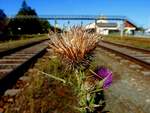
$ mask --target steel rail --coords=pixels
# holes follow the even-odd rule
[[[123,45],[119,44],[120,45],[113,43],[108,43],[106,44],[108,45],[102,44],[107,42],[103,41],[101,41],[98,45],[98,47],[102,48],[116,54],[117,55],[118,55],[126,59],[128,59],[144,67],[145,68],[150,69],[150,62],[147,62],[147,61],[140,58],[140,57],[144,57],[146,56],[144,55],[148,55],[146,57],[148,58],[150,58],[150,56],[149,51],[141,49],[137,48],[139,49],[132,47]],[[121,50],[125,47],[130,48],[130,52],[133,51],[135,52],[135,50],[142,52],[143,50],[143,55],[139,57],[136,57],[136,55],[130,54],[129,51],[123,51]],[[110,45],[115,45],[115,47],[109,46]],[[146,54],[144,54],[145,52]]]
[[[102,42],[114,45],[124,47],[138,51],[145,52],[150,54],[150,50],[142,48],[135,47],[130,45],[128,45],[117,43],[115,41],[115,43],[108,41],[102,40]]]
[[[4,56],[0,59],[0,95],[4,95],[3,94],[7,89],[12,87],[15,84],[19,77],[23,75],[31,65],[33,65],[36,60],[43,55],[46,51],[46,49],[48,45],[47,40],[45,41],[41,41],[37,43],[26,45],[26,46],[22,48],[22,47],[16,50],[16,49],[11,51],[11,54],[8,54]],[[8,53],[7,51],[6,53]],[[19,60],[18,58],[19,56]]]

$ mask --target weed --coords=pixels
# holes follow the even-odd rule
[[[72,69],[80,67],[80,65],[82,65],[86,67],[89,63],[88,57],[89,59],[89,54],[96,46],[98,42],[98,36],[96,34],[92,34],[88,33],[81,27],[74,27],[70,29],[70,31],[59,34],[57,34],[52,38],[50,38],[50,42],[49,46],[54,52],[58,54],[68,67]]]

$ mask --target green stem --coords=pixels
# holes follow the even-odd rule
[[[102,89],[97,89],[95,90],[88,93],[94,93],[104,90]]]
[[[48,74],[42,71],[39,71],[39,72],[52,78],[56,80],[63,81],[61,82],[66,83],[66,81],[65,80],[58,77],[54,76],[50,74]]]

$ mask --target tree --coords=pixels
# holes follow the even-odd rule
[[[37,15],[36,11],[29,6],[27,4],[25,0],[24,0],[22,4],[22,6],[19,11],[17,15],[18,16],[22,16],[23,14],[23,16],[27,15],[27,16],[31,15],[32,16],[37,16]]]
[[[143,33],[144,33],[145,29],[142,27],[138,27],[137,30]]]
[[[7,17],[3,10],[1,8],[0,10],[0,34],[2,34],[6,28],[7,24]]]
[[[25,0],[24,0],[21,7],[16,16],[16,18],[12,19],[10,21],[9,26],[13,34],[34,34],[47,32],[46,28],[47,29],[49,28],[48,21],[41,20],[39,19],[37,14],[36,11],[29,6],[27,4]],[[17,18],[19,16],[33,16],[37,18]]]
[[[40,21],[42,29],[42,33],[46,33],[50,30],[48,29],[51,29],[51,27],[50,23],[46,20],[42,20]]]

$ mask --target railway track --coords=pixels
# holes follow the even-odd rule
[[[36,61],[36,59],[43,55],[46,51],[46,49],[48,45],[48,41],[47,40],[43,40],[45,41],[42,41],[27,45],[20,48],[20,47],[13,50],[6,51],[5,53],[5,50],[0,58],[0,95],[3,95],[5,91],[6,90],[14,85],[17,80],[29,67],[32,64]]]
[[[20,46],[6,50],[4,49],[0,49],[0,58],[2,58],[4,56],[11,54],[15,52],[26,48],[30,46],[32,46],[36,44],[38,44],[42,42],[48,40],[46,39],[41,39],[43,40],[33,41],[29,42]]]
[[[123,57],[124,58],[128,59],[144,67],[145,68],[150,69],[150,50],[147,50],[143,49],[130,46],[124,45],[119,44],[106,41],[101,41],[98,46],[102,48],[112,52]]]
[[[149,104],[150,106],[149,97],[149,90],[150,70],[150,66],[149,62],[150,56],[150,50],[140,49],[124,45],[103,41],[102,40],[99,44],[99,47],[101,47],[97,49],[101,51],[99,52],[104,52],[99,56],[101,56],[106,65],[108,65],[107,63],[109,62],[112,69],[114,73],[113,81],[114,81],[111,87],[111,91],[105,92],[106,102],[106,108],[104,109],[108,109],[113,113],[130,113],[128,112],[137,113],[150,113]],[[124,58],[126,59],[128,60],[124,60]],[[98,60],[101,58],[97,59]]]

